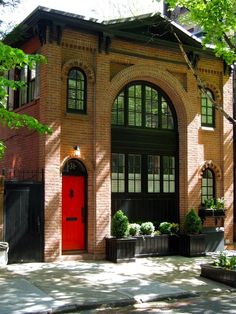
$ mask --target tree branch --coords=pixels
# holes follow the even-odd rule
[[[236,125],[236,120],[232,117],[224,110],[223,106],[218,104],[207,92],[206,86],[205,85],[199,76],[196,72],[191,63],[186,53],[182,43],[178,36],[174,30],[172,25],[168,20],[172,34],[174,35],[178,43],[180,50],[181,51],[186,62],[194,76],[200,89],[208,99],[209,99],[216,110],[220,111],[227,120],[234,125]]]
[[[230,48],[231,49],[236,52],[236,46],[235,46],[225,32],[224,34],[223,32],[223,36],[225,41],[228,45]]]

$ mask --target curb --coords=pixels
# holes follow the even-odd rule
[[[187,292],[183,292],[175,295],[171,294],[171,295],[166,294],[166,295],[150,297],[144,300],[136,298],[129,298],[117,301],[118,300],[111,300],[107,302],[92,302],[84,304],[76,304],[78,303],[64,305],[54,308],[46,310],[34,312],[31,314],[60,314],[85,310],[90,310],[94,309],[112,307],[112,308],[119,307],[123,307],[132,305],[137,304],[166,300],[181,299],[195,297],[201,295],[198,293]],[[29,312],[25,313],[26,314]]]

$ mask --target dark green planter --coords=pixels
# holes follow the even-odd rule
[[[178,254],[179,252],[179,237],[174,235],[173,235],[161,234],[163,235],[158,235],[152,236],[148,235],[140,236],[136,237],[136,242],[135,255],[136,257],[155,256],[164,256]]]
[[[179,255],[180,251],[180,236],[178,235],[172,234],[174,235],[168,235],[168,248],[169,254],[167,255]]]
[[[206,235],[206,252],[212,252],[223,251],[224,249],[224,231],[218,228],[212,227],[204,227],[202,232]]]
[[[206,238],[205,234],[184,234],[180,236],[180,241],[179,246],[180,244],[180,254],[183,256],[191,257],[204,256],[206,251]]]
[[[115,238],[107,238],[105,239],[106,243],[106,259],[113,262],[117,263],[124,262],[131,262],[135,261],[135,249],[136,239],[134,238],[123,238],[119,239]]]
[[[236,271],[234,270],[230,270],[222,268],[223,267],[214,266],[210,264],[204,264],[199,266],[201,266],[201,276],[215,281],[220,282],[235,288],[236,286]]]
[[[207,217],[210,217],[215,219],[215,224],[217,224],[218,220],[223,219],[224,219],[225,215],[225,209],[218,209],[200,208],[198,213],[200,218],[201,218],[203,224]]]

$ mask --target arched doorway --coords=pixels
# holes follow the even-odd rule
[[[179,172],[178,149],[179,149],[177,116],[173,105],[169,97],[159,87],[144,81],[135,81],[125,86],[117,96],[113,104],[112,111],[111,135],[112,135],[111,145],[112,177],[112,216],[117,210],[121,209],[126,213],[130,221],[151,221],[159,223],[162,221],[179,222],[179,187],[178,180]]]
[[[87,208],[86,204],[87,202],[86,198],[87,186],[87,172],[85,167],[82,162],[77,159],[69,159],[65,164],[63,168],[62,175],[62,251],[67,251],[86,250],[86,231],[87,227],[86,223],[87,219]]]

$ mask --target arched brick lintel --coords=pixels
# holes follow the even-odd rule
[[[213,171],[217,180],[221,180],[222,178],[222,172],[219,166],[215,164],[212,160],[206,160],[208,161],[204,161],[204,162],[200,167],[199,174],[199,178],[201,179],[205,170],[209,168],[210,169]]]
[[[77,59],[71,59],[64,64],[62,68],[62,79],[65,80],[67,79],[69,70],[74,67],[77,67],[84,71],[87,77],[87,79],[93,83],[95,82],[95,76],[94,72],[90,66],[85,62],[81,60]]]
[[[176,77],[175,77],[169,72],[163,68],[156,66],[149,68],[143,65],[133,65],[121,71],[113,77],[109,86],[107,86],[107,93],[109,98],[108,103],[112,106],[115,99],[118,94],[124,86],[133,81],[138,80],[146,81],[158,86],[169,96],[172,101],[176,111],[178,120],[178,125],[186,127],[187,123],[187,105],[190,101],[188,95],[183,87]]]

